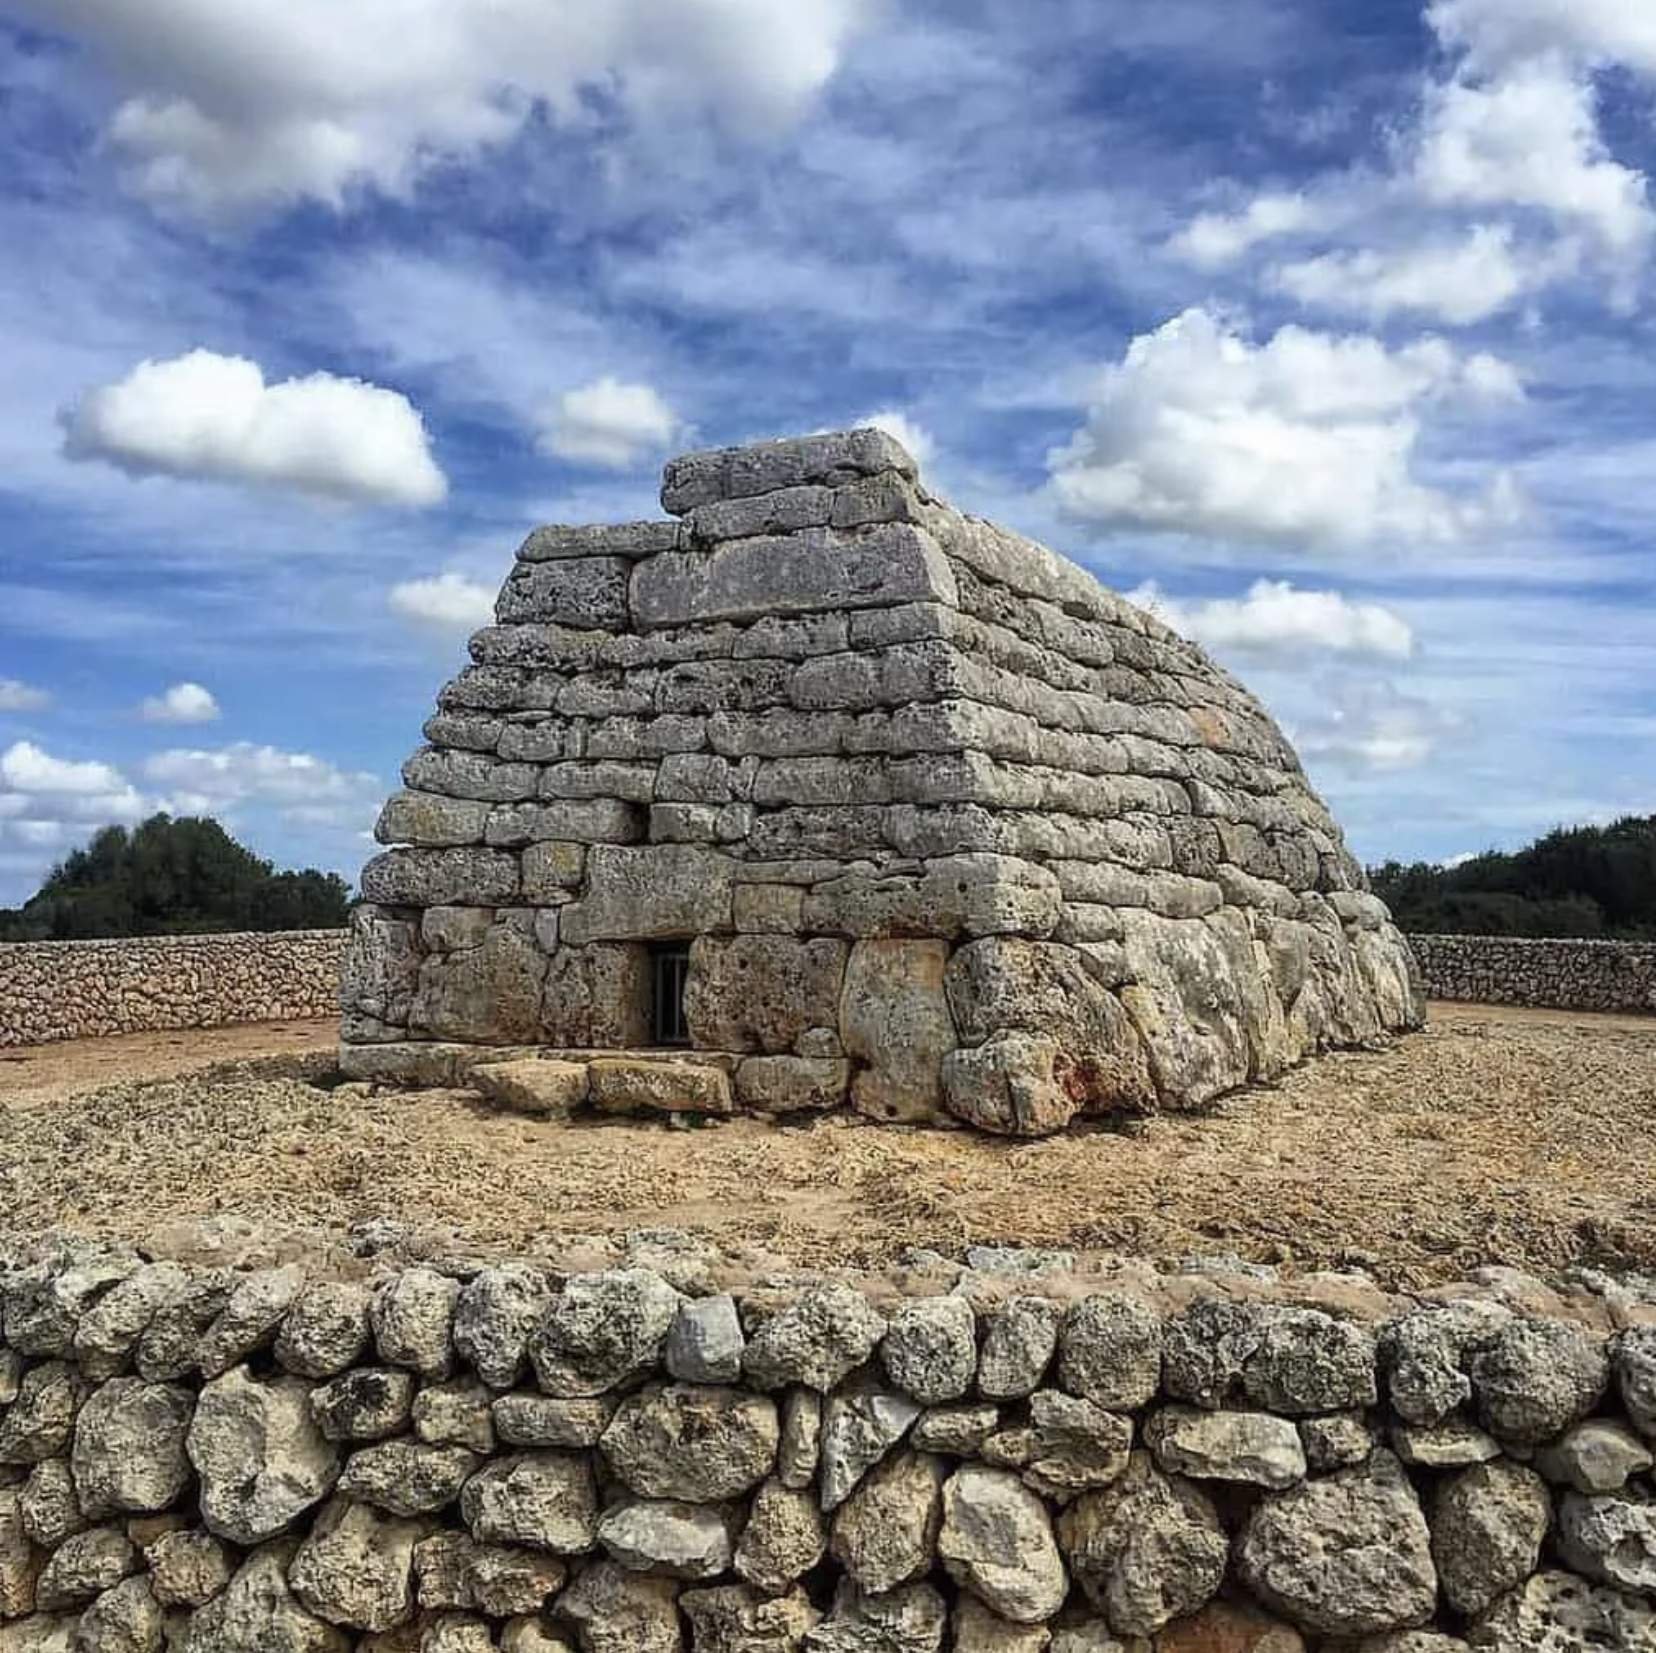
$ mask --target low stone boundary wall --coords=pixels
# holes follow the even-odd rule
[[[345,931],[297,931],[127,938],[95,941],[0,944],[0,1047],[115,1034],[336,1015]]]
[[[0,1277],[0,1648],[55,1653],[74,1648],[456,1653],[1182,1653],[1204,1650],[1656,1649],[1656,1510],[1643,1489],[1656,1428],[1656,1308],[1603,1281],[1606,1296],[1537,1300],[1511,1277],[1400,1300],[1349,1274],[1274,1285],[1198,1263],[1164,1278],[1063,1272],[1037,1254],[985,1253],[880,1279],[721,1275],[695,1242],[658,1233],[606,1266],[457,1259],[330,1279],[296,1264],[236,1273],[59,1242]]]
[[[1567,1009],[1656,1013],[1656,943],[1520,938],[1455,935],[1410,935],[1409,940],[1432,998]]]

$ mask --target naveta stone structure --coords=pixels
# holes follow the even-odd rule
[[[537,529],[524,544],[468,666],[448,684],[377,830],[391,849],[368,865],[343,984],[344,1067],[355,1076],[416,1083],[473,1081],[519,1105],[706,1112],[852,1107],[876,1120],[965,1122],[997,1132],[1040,1135],[1085,1114],[1192,1108],[1318,1052],[1419,1025],[1423,1006],[1413,959],[1280,732],[1252,696],[1201,652],[1058,555],[933,498],[899,443],[869,429],[693,454],[667,465],[661,522]]]

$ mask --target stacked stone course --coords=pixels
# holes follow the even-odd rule
[[[0,1047],[159,1030],[201,1028],[260,1021],[326,1017],[337,1013],[341,957],[347,940],[343,930],[122,938],[104,941],[0,944]]]
[[[882,433],[864,430],[687,456],[666,468],[663,522],[539,530],[527,539],[468,667],[448,684],[377,830],[391,850],[369,864],[344,982],[344,1066],[356,1077],[447,1083],[480,1066],[479,1046],[570,1054],[649,1045],[651,944],[690,943],[686,1014],[697,1059],[671,1068],[612,1057],[584,1089],[568,1071],[553,1086],[559,1102],[643,1110],[851,1106],[878,1120],[959,1121],[1018,1135],[1054,1131],[1079,1114],[1189,1107],[1318,1052],[1419,1024],[1422,1005],[1410,955],[1277,728],[1247,693],[1196,649],[1046,549],[950,509],[923,489],[910,456]]]
[[[1649,943],[1457,935],[1413,935],[1409,938],[1430,995],[1442,999],[1591,1011],[1656,1013],[1656,942]]]
[[[1618,1286],[1562,1298],[1509,1271],[1417,1300],[1389,1298],[1357,1275],[1279,1282],[1216,1260],[1092,1273],[1060,1255],[982,1250],[958,1267],[930,1253],[882,1281],[747,1272],[683,1235],[651,1232],[611,1245],[611,1266],[452,1258],[340,1278],[299,1267],[199,1268],[55,1240],[0,1274],[0,1646],[4,1653],[1040,1653],[1649,1653],[1656,1648],[1656,1305]]]

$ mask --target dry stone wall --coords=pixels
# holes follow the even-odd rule
[[[1430,996],[1446,999],[1580,1010],[1656,1013],[1656,943],[1643,943],[1448,935],[1414,935],[1409,938]]]
[[[922,488],[911,457],[881,432],[861,431],[692,455],[667,466],[661,522],[539,530],[527,539],[468,667],[448,684],[377,830],[391,850],[368,865],[344,982],[344,1065],[356,1077],[446,1082],[483,1047],[632,1050],[653,1042],[654,949],[689,946],[683,1007],[693,1048],[718,1060],[679,1063],[672,1086],[648,1062],[594,1067],[579,1095],[600,1107],[649,1111],[675,1090],[679,1109],[852,1107],[877,1120],[963,1122],[1014,1135],[1054,1131],[1078,1115],[1192,1107],[1322,1050],[1418,1025],[1422,1004],[1409,952],[1278,729],[1247,692],[1198,650],[1049,550],[948,508]]]
[[[453,1258],[339,1279],[292,1265],[233,1273],[55,1241],[0,1274],[0,1649],[5,1653],[1052,1653],[1606,1653],[1656,1650],[1656,1307],[1624,1290],[1563,1300],[1507,1273],[1420,1299],[1388,1298],[1354,1275],[1276,1285],[1209,1260],[1122,1281],[1068,1270],[1062,1256],[985,1250],[954,1266],[935,1256],[884,1282],[752,1274],[732,1292],[694,1241],[655,1233],[605,1269]]]
[[[343,930],[128,938],[102,941],[0,944],[0,1047],[155,1030],[201,1028],[247,1022],[337,1015],[340,963],[346,939]]]

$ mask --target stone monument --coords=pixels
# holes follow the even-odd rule
[[[1190,1109],[1332,1047],[1359,1045],[1422,1022],[1420,984],[1410,953],[1279,730],[1253,697],[1202,652],[1056,554],[931,496],[899,443],[869,428],[689,455],[666,466],[662,521],[537,529],[524,543],[468,665],[447,685],[376,831],[389,849],[365,868],[343,987],[343,1063],[349,1074],[397,1083],[470,1084],[517,1104],[633,1111],[790,1113],[845,1105],[876,1121],[964,1123],[1019,1136],[1056,1131],[1078,1116]]]

